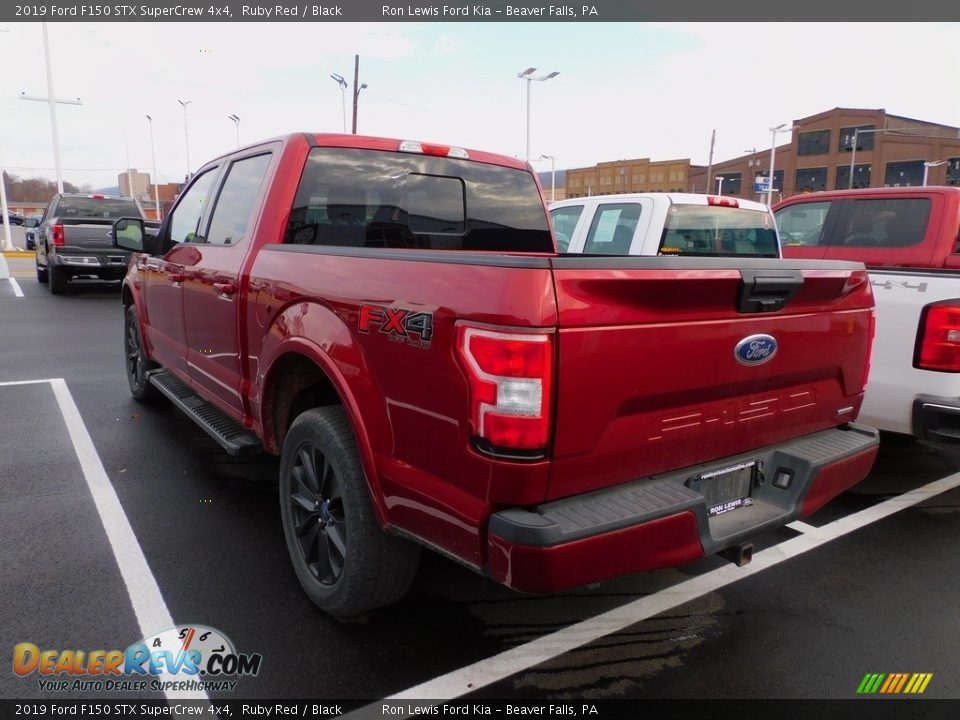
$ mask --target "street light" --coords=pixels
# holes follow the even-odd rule
[[[236,143],[238,149],[240,147],[239,130],[240,117],[235,114],[231,114],[227,118],[234,122],[236,131]]]
[[[927,186],[928,175],[928,171],[930,167],[936,167],[947,163],[946,159],[941,161],[924,161],[924,170],[922,186]]]
[[[725,178],[721,176],[717,176],[715,179],[717,182],[717,195],[722,197],[722,184]]]
[[[150,137],[152,162],[153,166],[153,179],[155,199],[155,208],[156,220],[160,220],[160,207],[159,200],[158,181],[155,156],[154,140],[152,128],[152,117],[149,115],[145,115],[148,121]]]
[[[776,139],[777,133],[782,132],[791,132],[799,127],[795,125],[787,128],[785,123],[778,126],[770,128],[772,136],[770,159],[770,166],[768,179],[767,200],[767,205],[772,207],[772,200],[775,170],[775,161]]]
[[[346,108],[346,99],[345,94],[348,87],[347,81],[340,75],[334,73],[329,76],[336,81],[340,87],[342,96],[343,114],[343,133],[346,134],[347,113]]]
[[[549,159],[551,162],[551,203],[555,202],[555,156],[547,154],[543,154],[539,157],[542,159]]]
[[[47,84],[47,97],[28,96],[22,91],[21,99],[47,102],[49,104],[56,176],[57,180],[58,192],[62,194],[64,190],[62,178],[62,173],[57,121],[56,116],[56,104],[63,104],[82,105],[81,99],[69,100],[57,100],[54,93],[52,65],[50,59],[50,54],[47,27],[47,23],[41,23]]]
[[[360,92],[368,87],[367,83],[359,84],[359,55],[355,55],[355,68],[354,79],[353,102],[353,111],[352,134],[357,134],[357,124],[358,100]]]
[[[183,108],[185,136],[186,158],[186,168],[187,166],[186,178],[189,179],[190,175],[189,144],[187,117],[187,106],[193,101],[189,100],[184,101],[177,99]]]
[[[531,86],[531,81],[545,81],[553,78],[559,75],[559,72],[555,71],[546,75],[538,76],[532,75],[536,71],[536,67],[530,67],[517,75],[518,78],[523,79],[527,81],[526,105],[526,160],[529,164],[530,158],[530,108]]]

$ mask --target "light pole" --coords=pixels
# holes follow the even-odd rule
[[[922,186],[927,186],[928,175],[928,171],[930,167],[936,167],[947,163],[944,159],[943,161],[924,161],[924,170]]]
[[[346,134],[346,124],[347,120],[346,103],[346,98],[345,96],[348,85],[347,81],[339,74],[332,74],[329,76],[337,82],[341,90],[343,111],[343,133]]]
[[[778,126],[770,128],[772,136],[770,159],[770,166],[768,179],[767,200],[767,205],[772,207],[772,202],[775,168],[776,137],[778,132],[791,132],[800,126],[796,126],[786,127],[786,122]]]
[[[180,103],[183,109],[184,119],[185,140],[186,156],[186,166],[187,170],[186,175],[186,179],[189,179],[190,175],[189,144],[187,117],[187,106],[193,101],[189,100],[184,101],[178,99],[178,103]]]
[[[47,28],[47,23],[41,23],[42,29],[47,86],[47,97],[28,96],[22,92],[21,99],[48,102],[50,111],[55,167],[58,190],[59,194],[64,192],[56,115],[56,103],[65,104],[82,105],[81,99],[69,100],[59,100],[55,98]]]
[[[546,75],[538,76],[532,75],[536,71],[536,67],[530,67],[517,75],[518,78],[523,79],[527,81],[526,103],[526,160],[529,164],[530,158],[530,108],[531,86],[532,81],[546,81],[559,75],[559,72],[555,71]]]
[[[721,176],[717,176],[715,179],[717,182],[717,195],[722,197],[722,184],[725,178]]]
[[[240,147],[239,130],[240,117],[235,114],[231,114],[227,118],[234,122],[236,131],[236,143],[238,149]]]
[[[352,134],[357,134],[357,124],[358,100],[360,92],[368,87],[367,83],[359,84],[359,55],[355,55],[355,70],[354,79],[353,102],[353,111]]]
[[[153,178],[155,201],[155,208],[156,220],[160,220],[160,207],[159,200],[158,181],[155,156],[154,138],[152,128],[152,117],[149,115],[145,115],[148,122],[150,138],[152,162]]]
[[[555,201],[555,156],[546,154],[542,154],[540,159],[549,159],[551,162],[551,203]]]

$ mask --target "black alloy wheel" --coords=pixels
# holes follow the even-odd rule
[[[332,464],[312,442],[306,441],[298,449],[292,471],[294,481],[288,499],[297,546],[303,560],[314,579],[326,586],[333,586],[343,573],[347,549],[347,527],[345,519],[342,484]]]

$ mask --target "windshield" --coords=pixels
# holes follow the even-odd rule
[[[764,211],[715,205],[674,204],[670,208],[660,242],[659,255],[733,256],[764,257],[774,258],[779,256],[778,240],[774,223],[769,213]]]

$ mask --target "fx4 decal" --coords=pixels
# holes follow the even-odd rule
[[[433,333],[433,314],[428,312],[416,312],[409,309],[369,304],[362,304],[359,310],[358,328],[361,333],[368,334],[374,329],[386,335],[389,341],[404,343],[411,347],[429,350]]]

